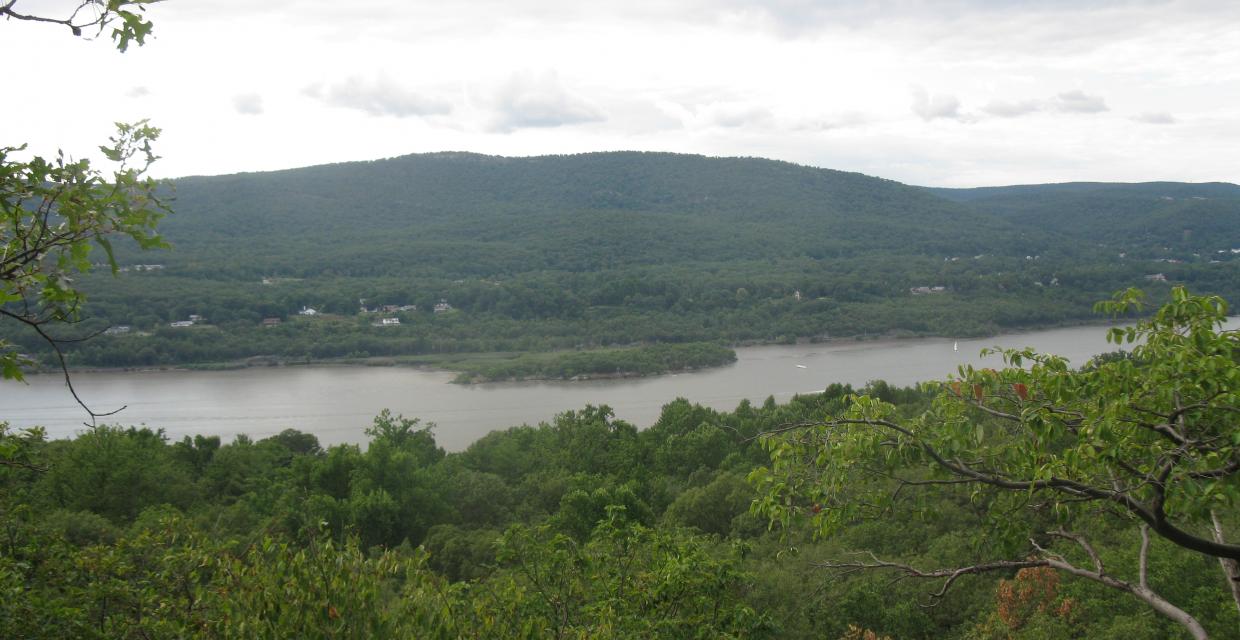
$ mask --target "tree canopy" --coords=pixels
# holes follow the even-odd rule
[[[1230,582],[1240,579],[1240,545],[1225,540],[1220,519],[1234,514],[1240,483],[1240,332],[1220,330],[1228,309],[1221,297],[1191,295],[1180,287],[1152,318],[1127,328],[1110,329],[1108,339],[1132,350],[1073,370],[1063,358],[1027,350],[1003,350],[1005,369],[962,368],[956,378],[927,386],[936,395],[929,408],[911,415],[890,403],[864,394],[849,398],[845,409],[818,422],[788,426],[767,439],[773,465],[753,473],[763,493],[757,505],[761,512],[782,525],[805,522],[823,536],[858,520],[898,509],[931,505],[912,496],[929,491],[966,491],[971,501],[984,507],[988,526],[982,532],[998,559],[951,570],[927,571],[884,563],[844,563],[856,567],[901,569],[910,575],[944,579],[939,595],[960,575],[1015,567],[1050,566],[1093,578],[1147,600],[1157,610],[1191,625],[1191,618],[1154,594],[1145,582],[1149,534],[1220,560]],[[1114,581],[1088,541],[1072,529],[1099,516],[1116,519],[1140,534],[1139,582]],[[1128,291],[1099,306],[1100,311],[1123,314],[1142,302],[1139,291]],[[1095,568],[1077,569],[1053,541],[1079,545]]]

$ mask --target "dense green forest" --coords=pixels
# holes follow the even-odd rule
[[[1042,228],[1073,236],[1109,250],[1130,253],[1135,257],[1177,259],[1187,252],[1208,261],[1240,247],[1234,215],[1240,204],[1240,186],[1226,183],[1191,184],[1162,182],[1128,184],[1118,183],[1074,183],[957,189],[935,188],[931,192],[957,202],[966,203],[976,210],[995,214],[1023,228]]]
[[[1127,594],[1053,572],[1023,569],[964,578],[933,608],[932,586],[879,573],[840,573],[814,566],[862,549],[898,561],[936,567],[966,564],[999,548],[993,541],[974,546],[978,530],[992,525],[984,504],[962,491],[939,493],[916,518],[860,518],[825,541],[802,529],[780,530],[750,510],[757,491],[745,476],[771,459],[758,434],[820,419],[847,406],[852,389],[834,385],[824,392],[720,413],[682,400],[668,404],[657,422],[641,432],[598,406],[565,413],[550,423],[496,431],[460,453],[446,454],[435,445],[433,430],[385,411],[375,419],[367,446],[341,445],[322,450],[313,436],[291,430],[261,441],[198,436],[174,442],[147,428],[101,427],[71,440],[45,441],[36,434],[3,434],[13,464],[0,466],[0,585],[0,635],[11,638],[94,637],[477,637],[1096,638],[1179,638],[1179,628]],[[1215,560],[1158,541],[1148,579],[1168,599],[1192,610],[1215,638],[1240,638],[1240,619]],[[1124,524],[1092,517],[1081,524],[1119,576],[1131,575],[1135,560]],[[912,416],[928,407],[929,393],[874,383],[862,390]]]
[[[265,173],[182,179],[170,186],[174,212],[158,228],[173,249],[142,252],[116,243],[119,275],[96,269],[78,283],[88,298],[80,323],[59,333],[69,339],[124,326],[128,331],[64,346],[74,366],[143,366],[243,361],[256,355],[291,361],[379,356],[579,350],[662,343],[713,342],[732,344],[873,335],[976,335],[1089,320],[1092,302],[1131,285],[1158,291],[1164,281],[1236,298],[1240,291],[1233,248],[1240,247],[1240,202],[1235,185],[1046,185],[978,190],[926,190],[872,177],[766,160],[629,152],[521,158],[442,153]],[[37,335],[9,326],[5,337],[50,366],[50,356]]]
[[[641,432],[596,407],[565,413],[550,424],[495,432],[459,454],[443,454],[430,432],[399,416],[379,415],[365,450],[349,445],[320,450],[313,436],[291,431],[257,442],[242,438],[228,445],[204,436],[173,443],[146,429],[105,427],[71,441],[29,443],[26,459],[48,470],[3,469],[5,536],[0,572],[6,591],[0,632],[6,637],[169,637],[193,629],[211,637],[412,635],[419,637],[845,637],[851,624],[901,638],[1176,638],[1175,629],[1121,594],[1066,578],[1047,588],[1036,575],[976,578],[960,584],[942,605],[926,610],[927,586],[911,582],[890,585],[890,576],[856,575],[836,580],[812,563],[860,547],[913,563],[953,563],[971,557],[964,541],[981,516],[965,495],[935,503],[936,516],[908,521],[859,523],[827,543],[781,539],[748,511],[754,492],[744,477],[766,454],[750,437],[790,422],[813,419],[840,403],[846,387],[822,394],[719,413],[682,401],[669,404],[657,424]],[[1173,601],[1195,603],[1218,638],[1234,637],[1240,617],[1227,600],[1215,562],[1160,545],[1152,579]],[[927,400],[917,392],[878,385],[868,389],[913,411]],[[1088,532],[1122,539],[1121,533],[1101,524]]]

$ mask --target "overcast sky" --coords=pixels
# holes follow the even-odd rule
[[[8,88],[0,108],[0,146],[28,142],[33,150],[86,156],[110,134],[112,121],[149,118],[164,130],[157,173],[166,177],[275,169],[446,150],[522,155],[637,149],[728,156],[759,156],[937,186],[972,186],[1081,180],[1240,181],[1240,2],[999,1],[645,0],[168,0],[149,9],[157,36],[145,46],[120,55],[105,39],[77,39],[58,26],[0,21]],[[17,10],[62,15],[64,0],[18,0]]]

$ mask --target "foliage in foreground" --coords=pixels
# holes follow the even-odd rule
[[[925,387],[934,397],[929,407],[913,414],[883,400],[864,395],[848,398],[846,408],[811,424],[794,426],[767,439],[773,465],[752,474],[763,490],[756,509],[784,527],[803,522],[823,537],[857,521],[898,511],[936,509],[943,495],[965,495],[984,510],[974,543],[987,550],[951,569],[926,569],[878,559],[829,562],[834,569],[887,571],[943,583],[933,597],[941,597],[960,575],[1043,567],[1091,580],[1138,598],[1200,639],[1208,635],[1195,614],[1161,596],[1146,578],[1151,555],[1166,549],[1151,545],[1151,536],[1218,562],[1225,592],[1240,606],[1240,547],[1224,533],[1235,528],[1235,509],[1240,493],[1240,332],[1221,330],[1228,306],[1217,297],[1196,297],[1176,287],[1169,302],[1150,319],[1128,328],[1110,330],[1108,337],[1117,344],[1136,344],[1128,355],[1095,361],[1082,370],[1072,370],[1064,359],[1027,350],[1004,350],[1004,370],[962,368],[958,379]],[[1121,579],[1082,530],[1101,517],[1137,548],[1136,575]],[[1139,292],[1129,291],[1099,308],[1115,313],[1124,313],[1140,302]]]
[[[149,429],[99,427],[66,441],[46,441],[40,432],[0,431],[0,624],[3,637],[273,637],[278,636],[591,637],[1044,638],[1121,638],[1128,640],[1183,637],[1183,628],[1128,593],[1045,566],[1016,566],[959,578],[940,598],[929,598],[925,583],[840,566],[877,558],[893,564],[886,571],[966,567],[999,557],[1025,562],[1022,534],[1063,528],[1088,540],[1110,577],[1136,583],[1142,554],[1135,523],[1075,505],[1056,513],[1042,491],[1029,498],[959,485],[909,485],[895,494],[900,482],[943,481],[918,453],[903,453],[894,439],[871,451],[893,453],[890,472],[881,458],[858,464],[829,497],[790,492],[781,503],[796,525],[857,505],[886,505],[888,509],[858,509],[815,541],[810,527],[767,531],[767,519],[749,512],[754,497],[769,498],[743,479],[757,466],[771,463],[802,491],[835,476],[817,466],[855,461],[855,451],[843,446],[769,455],[760,436],[775,433],[789,447],[831,417],[880,406],[900,425],[962,400],[951,384],[925,389],[898,389],[876,381],[862,390],[834,384],[822,392],[721,413],[677,399],[649,429],[639,430],[599,406],[563,413],[550,423],[493,432],[458,454],[439,449],[430,426],[383,411],[367,431],[370,445],[321,447],[313,436],[290,430],[264,440],[196,437],[174,442]],[[1152,534],[1145,556],[1145,581],[1160,597],[1193,614],[1212,638],[1236,638],[1240,620],[1217,560]],[[1138,356],[1112,356],[1081,370],[1053,367],[1025,372],[1048,382],[1010,381],[1013,371],[986,373],[981,410],[1020,400],[1017,382],[1039,398],[1091,376],[1107,363],[1147,366]],[[966,451],[997,447],[990,462],[1021,462],[1001,455],[1020,435],[1003,417],[977,417],[982,428],[945,441],[963,461]],[[1036,544],[1071,564],[1089,566],[1090,558],[1051,537],[1033,536]],[[1215,508],[1225,531],[1235,531],[1234,511]],[[1043,455],[1071,450],[1062,439]]]

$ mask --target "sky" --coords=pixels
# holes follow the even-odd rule
[[[0,147],[29,143],[29,153],[90,157],[113,131],[112,122],[148,119],[163,130],[154,171],[161,178],[257,171],[439,151],[463,151],[512,156],[634,150],[771,158],[924,185],[963,187],[1071,181],[1240,181],[1240,3],[1230,1],[800,0],[435,0],[167,0],[148,9],[155,37],[122,55],[104,37],[73,37],[65,27],[0,20],[0,50],[4,50],[10,89],[0,106]],[[15,10],[49,16],[64,16],[76,3],[64,0],[18,0]]]

